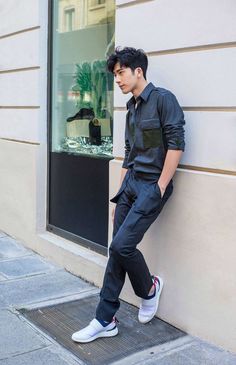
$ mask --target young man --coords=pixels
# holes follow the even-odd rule
[[[133,93],[127,104],[126,124],[125,133],[125,158],[122,166],[121,185],[118,192],[110,201],[116,203],[116,207],[113,211],[113,235],[111,244],[109,248],[109,258],[100,295],[100,301],[96,310],[96,317],[90,322],[88,326],[72,335],[72,339],[77,342],[90,342],[99,337],[108,337],[115,336],[118,332],[115,314],[120,305],[119,296],[125,281],[125,277],[127,272],[135,293],[141,300],[138,316],[140,323],[147,323],[153,318],[158,308],[159,300],[163,285],[163,281],[158,275],[151,275],[142,254],[137,248],[145,233],[158,216],[173,190],[173,177],[185,146],[183,125],[185,124],[183,112],[174,96],[170,91],[155,86],[146,80],[146,72],[148,64],[147,57],[143,50],[130,47],[126,47],[122,49],[117,48],[107,61],[108,70],[114,74],[115,80],[123,94]]]

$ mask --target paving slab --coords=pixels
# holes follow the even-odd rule
[[[0,350],[0,360],[8,358],[12,356],[42,348],[49,345],[50,341],[44,337],[39,333],[32,329],[26,321],[24,322],[16,315],[7,310],[0,310],[0,339],[1,343]]]
[[[174,349],[169,353],[165,353],[159,356],[154,356],[153,359],[149,359],[143,362],[136,362],[137,365],[200,365],[236,365],[236,355],[208,343],[204,341],[198,340],[197,341],[189,344],[179,349]],[[124,361],[124,365],[129,365],[130,363]]]
[[[23,247],[21,244],[11,237],[7,236],[2,236],[4,237],[0,237],[0,260],[3,259],[9,258],[20,257],[26,255],[32,254],[32,251],[29,250]]]
[[[26,276],[30,276],[54,270],[58,268],[59,269],[60,268],[56,266],[47,262],[46,262],[36,255],[32,256],[28,256],[14,259],[12,259],[5,261],[0,261],[0,273],[10,279],[13,278],[18,278]]]
[[[0,309],[9,306],[13,306],[17,307],[32,303],[39,302],[55,298],[57,298],[78,293],[94,288],[91,284],[89,284],[77,277],[63,270],[59,270],[48,274],[44,274],[26,278],[0,282]]]
[[[162,358],[162,357],[170,354],[173,349],[175,351],[181,348],[182,349],[192,343],[193,343],[194,339],[191,335],[187,335],[186,336],[180,337],[174,340],[149,347],[147,347],[143,350],[135,353],[128,356],[124,359],[120,359],[114,362],[112,362],[112,365],[135,365],[139,364],[140,365],[146,363],[148,360],[151,361],[155,360],[158,364],[158,362],[157,358]]]
[[[6,276],[5,278],[4,276],[0,274],[0,281],[6,280]]]
[[[78,360],[79,361],[74,360],[74,361],[60,351],[60,349],[52,347],[47,347],[49,348],[45,348],[33,351],[18,355],[8,359],[0,360],[0,365],[70,365],[83,364]]]

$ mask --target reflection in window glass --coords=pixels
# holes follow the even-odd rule
[[[113,113],[113,76],[106,69],[106,59],[114,50],[115,1],[75,0],[54,0],[53,39],[53,53],[52,58],[53,64],[52,87],[52,152],[64,152],[94,156],[112,157]]]
[[[105,4],[106,1],[104,0],[90,0],[90,6],[95,6],[103,4]]]
[[[65,12],[65,25],[66,31],[72,31],[74,30],[75,22],[75,9],[73,8],[69,9],[66,9]]]

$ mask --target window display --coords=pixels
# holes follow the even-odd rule
[[[106,59],[114,49],[115,0],[92,2],[88,0],[54,0],[54,24],[53,43],[52,64],[54,70],[52,80],[53,87],[52,98],[52,152],[64,152],[95,157],[105,157],[112,158],[113,112],[113,76],[106,69]]]

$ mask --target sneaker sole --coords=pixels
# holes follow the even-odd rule
[[[150,317],[143,320],[138,316],[138,319],[140,323],[144,324],[150,322],[151,320],[155,315],[157,311],[159,304],[159,302],[161,294],[163,287],[163,281],[160,277],[159,279],[160,283],[160,287],[158,292],[159,294],[158,293],[158,298],[156,302],[155,311],[151,317],[150,315]]]
[[[98,338],[105,337],[112,337],[117,335],[118,333],[118,328],[116,327],[112,329],[107,331],[100,332],[97,334],[87,339],[76,339],[76,337],[72,336],[72,340],[76,342],[82,343],[86,343],[91,342]]]

